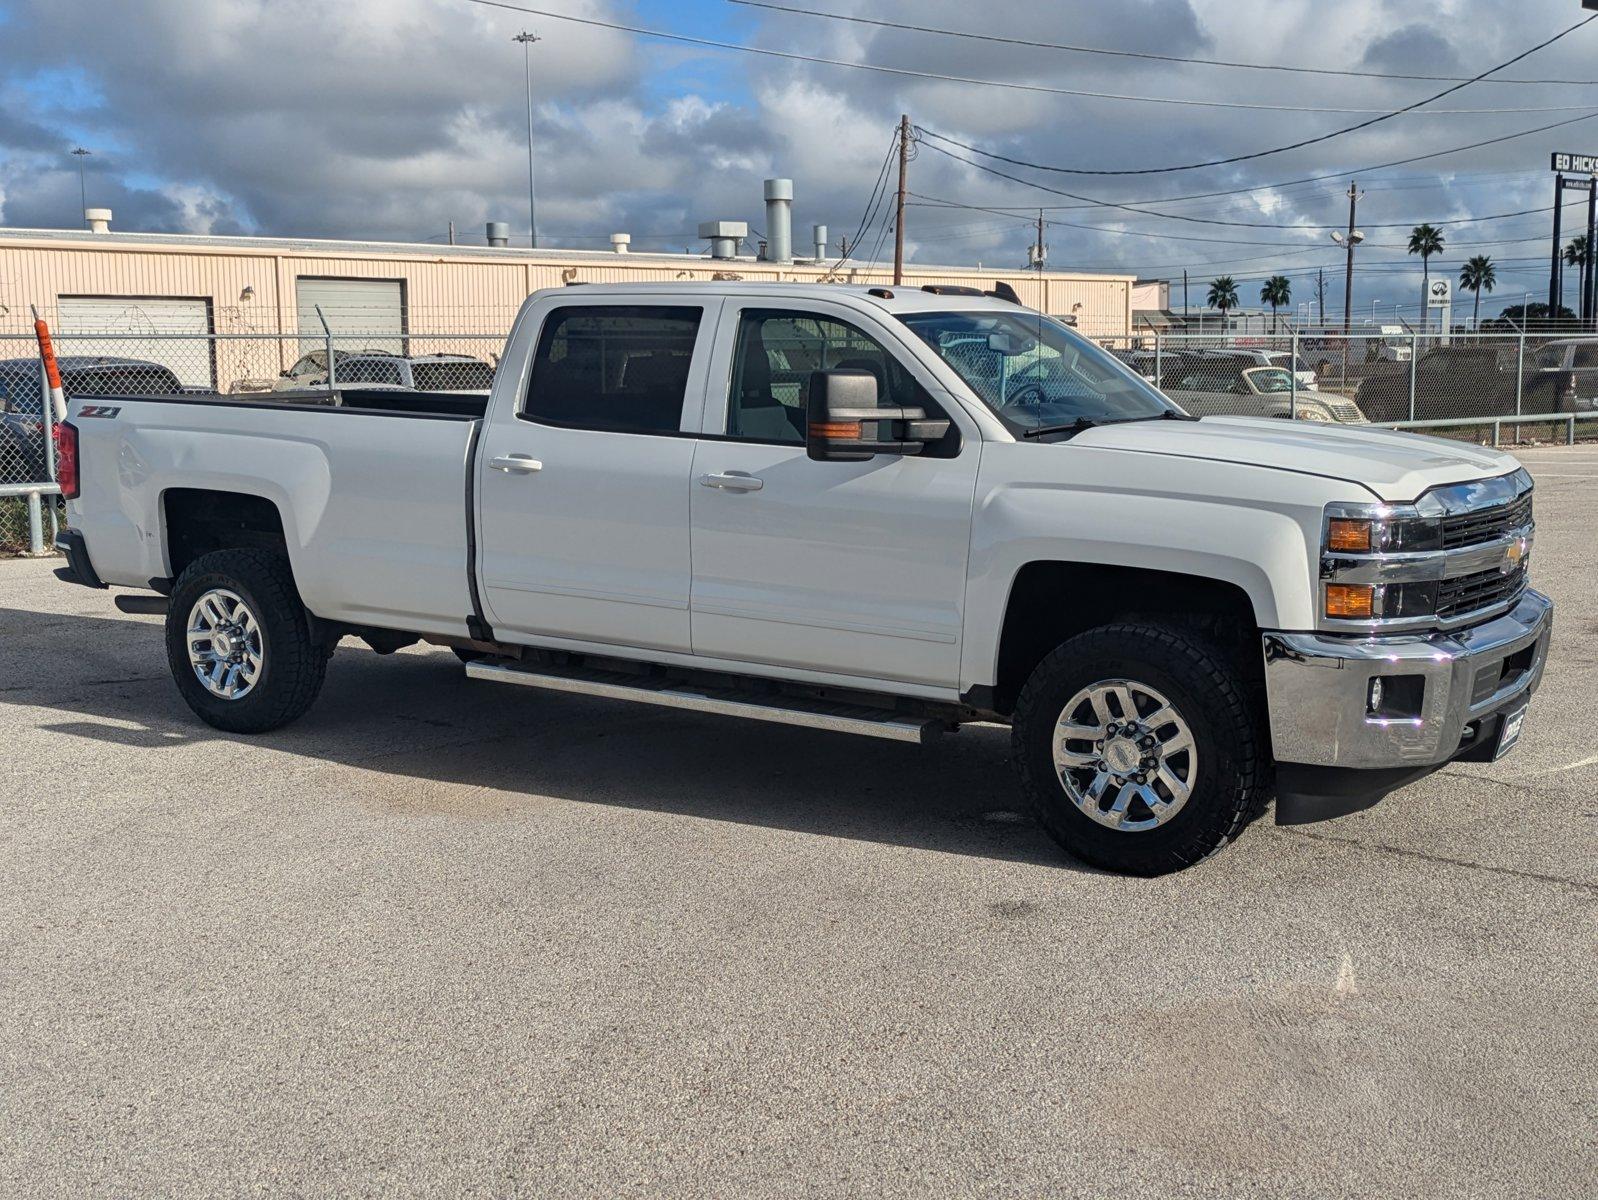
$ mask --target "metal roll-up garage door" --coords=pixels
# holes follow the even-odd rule
[[[403,281],[394,280],[301,277],[296,280],[297,317],[303,352],[326,348],[322,317],[334,333],[336,348],[343,353],[375,350],[404,354],[405,323]]]
[[[205,298],[150,297],[62,296],[58,300],[57,355],[119,358],[157,363],[170,369],[183,386],[204,389],[215,388],[215,366],[211,306]]]

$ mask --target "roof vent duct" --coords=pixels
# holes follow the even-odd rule
[[[823,224],[814,224],[812,231],[815,258],[818,263],[824,262],[828,254],[828,227]]]
[[[110,232],[110,223],[113,217],[113,210],[108,207],[84,208],[84,218],[90,232],[96,234],[106,234]]]
[[[791,229],[791,215],[793,196],[793,184],[791,179],[773,178],[764,181],[764,190],[768,249],[766,259],[779,263],[791,263],[793,259]]]
[[[628,254],[631,239],[630,234],[622,232],[611,233],[609,240],[613,250],[616,254]]]
[[[746,222],[736,221],[711,221],[699,223],[697,236],[710,242],[710,254],[713,259],[731,259],[736,257],[738,244],[748,237],[748,226]]]
[[[487,222],[486,229],[487,244],[492,247],[509,247],[510,228],[508,222],[496,221]]]

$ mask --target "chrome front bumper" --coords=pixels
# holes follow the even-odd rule
[[[1508,613],[1475,626],[1446,633],[1363,637],[1318,633],[1265,633],[1265,671],[1274,753],[1278,762],[1369,769],[1438,766],[1470,748],[1478,735],[1496,724],[1487,719],[1529,697],[1541,681],[1553,619],[1552,602],[1538,592],[1527,590]],[[1373,717],[1368,710],[1371,680],[1419,676],[1425,681],[1417,716]]]

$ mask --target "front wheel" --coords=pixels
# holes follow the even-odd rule
[[[303,714],[315,699],[323,682],[327,656],[310,635],[306,611],[295,587],[289,565],[283,557],[261,549],[231,549],[203,555],[182,571],[170,595],[165,628],[170,670],[186,703],[206,723],[228,732],[259,733],[281,727]]]
[[[1263,809],[1267,796],[1263,736],[1236,666],[1217,648],[1180,628],[1120,623],[1092,630],[1067,641],[1043,659],[1021,692],[1013,721],[1013,753],[1024,789],[1046,831],[1071,855],[1105,869],[1139,875],[1158,875],[1188,867],[1227,845]]]

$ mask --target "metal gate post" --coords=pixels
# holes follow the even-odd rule
[[[315,310],[323,328],[326,342],[327,364],[327,387],[330,392],[335,391],[337,384],[333,333],[322,311],[321,306],[317,303]]]
[[[44,415],[44,456],[48,482],[57,482],[55,429],[56,417],[53,404],[47,399],[50,395],[47,371],[42,356],[39,365],[40,374],[41,398],[46,398],[40,407]],[[53,498],[49,504],[50,544],[54,545],[59,535],[59,526],[57,512],[58,502]]]
[[[1298,355],[1299,333],[1295,324],[1291,334],[1291,344],[1289,368],[1291,377],[1290,418],[1296,420],[1297,415],[1298,381]]]
[[[1409,374],[1409,420],[1413,422],[1416,418],[1416,399],[1418,348],[1419,334],[1411,333],[1411,354]]]
[[[28,492],[26,497],[29,531],[29,556],[41,556],[46,553],[43,537],[41,503],[40,493],[36,490]]]
[[[1525,327],[1523,322],[1519,328],[1517,359],[1515,409],[1515,416],[1522,416],[1525,353]],[[1517,444],[1519,439],[1517,425]]]
[[[1154,331],[1155,339],[1155,377],[1154,386],[1159,389],[1163,376],[1163,332],[1157,326]]]

